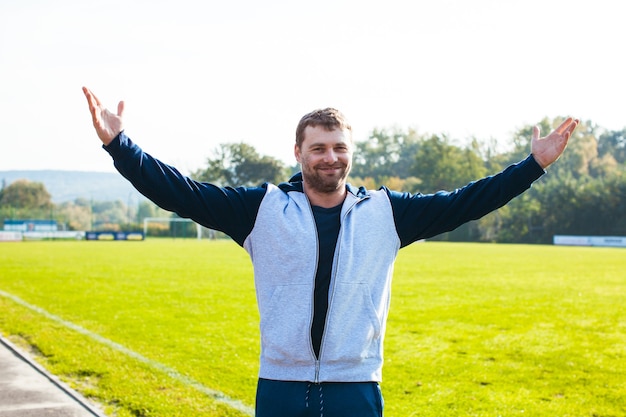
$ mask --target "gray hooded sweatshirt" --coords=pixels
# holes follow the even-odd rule
[[[531,156],[497,174],[469,184],[457,190],[424,195],[394,192],[384,187],[374,192],[347,185],[347,195],[341,209],[339,232],[332,263],[326,317],[318,356],[314,351],[311,339],[311,329],[314,313],[314,288],[319,259],[317,229],[311,206],[298,176],[280,185],[267,184],[257,187],[222,187],[195,181],[144,152],[122,132],[105,148],[113,158],[115,167],[144,195],[162,208],[176,213],[206,227],[222,231],[230,236],[248,252],[253,264],[258,306],[260,313],[261,352],[259,377],[273,380],[324,382],[382,381],[383,343],[389,305],[394,262],[399,249],[411,243],[448,231],[497,209],[530,187],[545,172]]]

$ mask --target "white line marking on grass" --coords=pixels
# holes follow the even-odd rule
[[[241,412],[250,416],[254,416],[254,410],[239,400],[233,399],[221,392],[207,387],[195,380],[180,373],[174,369],[148,358],[102,336],[92,332],[80,326],[56,316],[37,306],[30,304],[18,297],[4,291],[0,290],[0,295],[5,297],[66,327],[91,338],[96,341],[143,363],[150,367],[166,374],[170,377],[207,395],[213,399]]]

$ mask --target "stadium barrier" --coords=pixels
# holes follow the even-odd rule
[[[616,247],[626,247],[626,237],[614,236],[583,236],[561,235],[553,235],[553,241],[554,245],[584,246],[593,246]]]
[[[22,241],[23,237],[21,232],[7,231],[0,231],[0,241],[6,241],[4,242],[11,241]]]
[[[119,240],[142,241],[145,237],[143,232],[135,231],[130,232],[128,231],[89,231],[85,233],[85,240],[91,240],[106,241]]]
[[[85,231],[64,231],[44,232],[24,231],[26,232],[10,231],[0,231],[0,241],[12,241],[35,240],[83,240],[85,237]]]
[[[85,236],[85,231],[54,231],[46,232],[30,231],[28,232],[22,232],[24,240],[53,240],[57,239],[68,240],[83,240]]]

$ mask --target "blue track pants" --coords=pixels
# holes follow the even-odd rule
[[[338,383],[323,383],[317,384],[305,382],[279,381],[263,379],[259,379],[256,398],[256,417],[383,417],[383,399],[378,382]]]

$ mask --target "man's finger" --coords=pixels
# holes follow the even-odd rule
[[[90,94],[93,98],[95,102],[98,107],[102,107],[102,105],[99,99],[94,93],[90,91]]]
[[[119,116],[121,118],[123,116],[124,108],[124,101],[120,101],[118,104],[117,112],[117,116]]]
[[[568,130],[569,130],[573,121],[573,118],[569,117],[564,121],[562,122],[556,130],[557,133],[562,134]]]
[[[93,102],[96,106],[101,107],[102,107],[102,103],[101,102],[98,98],[92,91],[85,87],[83,87],[83,91],[84,90],[86,95],[91,98],[91,102]]]
[[[85,87],[83,87],[83,91],[85,95],[88,102],[90,112],[92,116],[92,118],[94,125],[98,123],[99,121],[99,113],[96,108],[96,103],[94,102],[94,98],[93,93]]]
[[[577,119],[575,119],[570,125],[568,129],[568,134],[569,132],[570,136],[577,127],[580,121]]]
[[[569,140],[573,132],[576,128],[579,122],[577,119],[570,118],[568,119],[570,122],[560,134],[565,137],[565,140]]]
[[[93,108],[93,101],[91,92],[85,87],[82,88],[82,89],[87,101],[90,108],[90,109]]]
[[[533,125],[532,136],[532,140],[538,140],[540,136],[540,130],[539,126],[535,125],[534,127]]]

